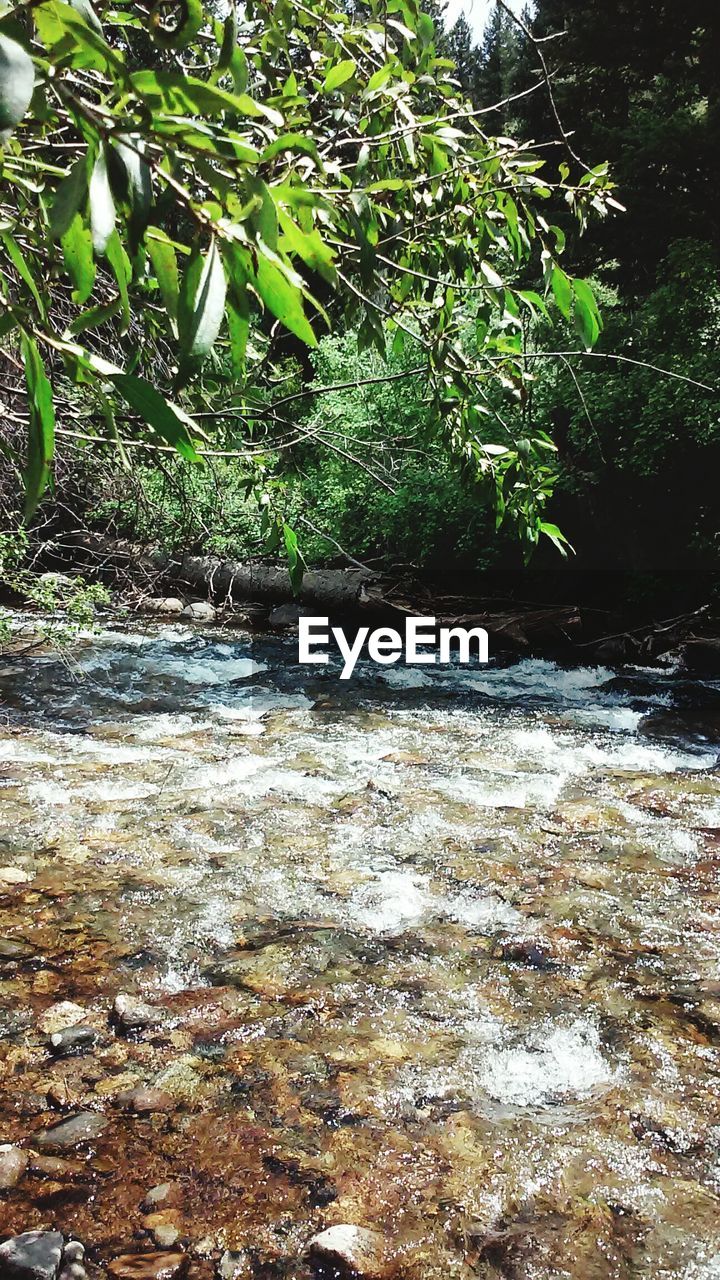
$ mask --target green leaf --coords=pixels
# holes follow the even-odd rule
[[[551,286],[554,297],[560,311],[564,318],[570,320],[572,311],[572,287],[569,279],[563,270],[554,264],[551,274]]]
[[[177,257],[173,246],[157,228],[149,227],[145,240],[162,298],[173,328],[177,327],[179,288],[179,278]]]
[[[109,378],[128,405],[163,439],[170,444],[187,460],[197,462],[202,460],[197,453],[188,429],[195,426],[193,420],[178,407],[163,397],[150,383],[136,376],[124,373],[111,374]]]
[[[113,70],[118,77],[124,75],[125,67],[122,58],[112,49],[94,26],[89,25],[86,12],[84,16],[71,5],[59,0],[50,0],[33,8],[33,14],[40,39],[56,58],[61,57],[77,68],[90,68],[102,71]]]
[[[21,122],[31,104],[35,81],[35,76],[33,62],[27,51],[21,44],[4,33],[0,33],[0,131],[10,131]]]
[[[327,92],[332,92],[348,81],[355,73],[357,69],[355,61],[351,59],[347,59],[342,61],[331,68],[326,75],[324,83],[324,90]]]
[[[417,33],[422,45],[425,47],[433,43],[435,32],[434,23],[432,17],[425,13],[419,13],[417,21]]]
[[[297,133],[287,133],[282,135],[264,149],[261,156],[261,162],[265,162],[286,151],[297,152],[310,156],[320,165],[320,159],[315,141],[305,135]]]
[[[337,274],[331,249],[321,238],[317,229],[304,233],[285,212],[280,212],[280,222],[284,238],[283,249],[298,256],[310,268],[316,271],[334,287],[337,282]]]
[[[30,418],[28,437],[28,450],[26,466],[23,473],[23,481],[25,493],[25,522],[29,522],[35,512],[48,483],[54,453],[55,417],[51,385],[48,379],[35,341],[23,332],[21,338],[21,348],[25,370]]]
[[[590,285],[582,279],[573,280],[574,302],[574,318],[575,326],[586,348],[591,349],[596,343],[602,328],[602,322],[595,298]]]
[[[216,20],[214,24],[215,36],[220,48],[217,66],[217,72],[229,71],[233,79],[235,94],[243,94],[247,87],[249,75],[247,59],[244,50],[237,44],[238,29],[237,8],[234,2],[231,11],[226,18],[224,24]]]
[[[128,288],[132,274],[132,269],[129,258],[122,245],[117,229],[114,229],[107,243],[106,250],[106,258],[117,283],[123,318],[121,332],[126,332],[130,323],[130,312]]]
[[[87,192],[87,156],[83,155],[75,161],[67,177],[62,180],[55,193],[50,210],[49,218],[51,235],[56,239],[61,239],[69,227],[74,215],[78,212]]]
[[[132,476],[132,465],[126,449],[118,431],[115,414],[115,408],[111,401],[98,389],[97,396],[106,424],[109,436],[116,446],[123,470]]]
[[[30,270],[19,246],[9,232],[3,232],[1,238],[11,260],[21,278],[27,287],[36,303],[41,317],[45,318],[46,314],[44,303]]]
[[[85,225],[80,214],[76,213],[61,240],[61,245],[65,266],[73,282],[74,287],[72,295],[73,301],[81,305],[86,302],[94,287],[96,267],[93,255],[91,232]]]
[[[265,182],[261,178],[254,177],[248,180],[248,190],[251,195],[257,197],[257,206],[251,214],[249,220],[255,232],[263,241],[266,246],[274,251],[277,247],[278,237],[278,217],[276,207],[270,191]]]
[[[257,268],[252,277],[252,281],[262,301],[283,325],[309,346],[313,347],[317,346],[317,339],[304,313],[301,289],[290,281],[281,269],[263,255],[259,255]]]
[[[89,329],[97,328],[112,318],[121,310],[121,297],[116,297],[110,303],[102,304],[88,309],[75,318],[69,326],[67,332],[71,336],[76,336]]]
[[[236,378],[243,378],[246,370],[246,353],[249,330],[249,303],[246,287],[240,289],[234,289],[228,300],[226,313],[229,333],[232,370]]]
[[[157,103],[164,110],[172,115],[201,116],[217,116],[227,111],[255,118],[264,117],[278,128],[283,126],[283,117],[279,112],[263,103],[256,102],[245,93],[232,94],[193,76],[186,76],[167,71],[156,71],[142,70],[131,75],[130,80],[136,94],[147,100],[150,105]]]
[[[534,317],[538,312],[546,318],[549,318],[547,307],[543,298],[536,292],[532,290],[518,290],[517,295],[526,305]]]
[[[574,549],[557,525],[551,523],[540,521],[538,524],[538,531],[550,539],[563,556],[567,556],[569,550],[574,553]]]
[[[188,286],[183,295],[183,305],[179,314],[180,326],[181,358],[178,379],[179,384],[185,381],[188,374],[200,365],[212,349],[219,333],[225,309],[226,283],[222,259],[214,238],[204,261],[199,258],[189,266],[187,274]]]
[[[92,243],[96,254],[103,255],[110,237],[115,227],[115,207],[108,176],[105,148],[101,146],[89,183],[89,203]]]
[[[144,139],[137,133],[127,135],[117,135],[113,141],[116,150],[122,161],[127,178],[129,198],[135,221],[142,226],[146,224],[152,200],[152,184],[149,166],[142,156],[145,146]]]
[[[297,596],[302,585],[304,570],[304,563],[299,549],[297,536],[292,527],[283,521],[282,532],[288,566],[288,570],[293,593]]]
[[[76,12],[98,35],[102,36],[103,32],[102,25],[92,5],[89,0],[70,0],[70,4]]]

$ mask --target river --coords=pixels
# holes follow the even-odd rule
[[[84,1241],[93,1265],[161,1244],[189,1253],[197,1276],[211,1275],[219,1253],[231,1249],[238,1275],[303,1280],[317,1274],[305,1247],[313,1234],[332,1224],[357,1224],[383,1234],[387,1269],[414,1280],[449,1278],[716,1280],[720,1275],[720,782],[717,739],[720,684],[689,683],[671,670],[570,668],[533,658],[490,668],[369,668],[342,685],[333,668],[297,670],[293,640],[157,626],[84,637],[66,659],[47,653],[0,660],[0,909],[0,1140],[32,1153],[22,1178],[0,1198],[0,1235],[52,1226]],[[80,1113],[104,1118],[83,1142],[47,1141],[50,1127]],[[110,1015],[119,993],[151,1005],[155,1017],[132,1028]],[[52,1046],[47,1029],[88,1028],[75,1044]],[[159,1214],[143,1203],[150,1187],[171,1183]]]

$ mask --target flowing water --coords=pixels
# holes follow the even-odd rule
[[[210,1258],[217,1249],[244,1250],[249,1274],[302,1280],[314,1274],[303,1250],[310,1235],[328,1224],[357,1223],[387,1234],[394,1266],[411,1280],[457,1277],[717,1279],[720,1269],[720,774],[717,769],[720,686],[686,682],[671,671],[562,667],[535,659],[491,668],[359,668],[351,684],[338,683],[337,671],[294,666],[295,642],[158,627],[140,633],[107,632],[81,641],[68,662],[52,655],[7,659],[0,672],[0,909],[0,1139],[32,1149],[37,1132],[80,1110],[104,1114],[107,1127],[90,1144],[70,1152],[76,1173],[32,1169],[0,1202],[0,1235],[52,1224],[83,1239],[96,1263],[137,1246],[149,1224],[140,1205],[150,1186],[175,1180],[181,1190],[169,1217],[192,1256]],[[88,1053],[53,1059],[38,1023],[58,1001],[73,1001],[101,1039]],[[162,1024],[122,1037],[107,1021],[116,994],[139,995],[162,1010]],[[118,1105],[120,1094],[140,1083],[171,1097],[171,1109],[135,1116]]]

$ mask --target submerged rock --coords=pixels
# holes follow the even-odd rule
[[[0,867],[0,888],[26,884],[30,882],[31,876],[25,871],[20,868],[7,866],[5,867]]]
[[[0,1146],[0,1191],[10,1189],[17,1185],[27,1168],[29,1160],[28,1154],[17,1147],[9,1144]]]
[[[85,1182],[91,1180],[93,1176],[92,1169],[82,1161],[65,1159],[55,1156],[43,1155],[30,1150],[29,1155],[29,1170],[33,1176],[64,1182]]]
[[[113,1019],[121,1030],[126,1033],[134,1032],[158,1026],[164,1020],[162,1011],[138,998],[128,994],[119,994],[115,999],[113,1006]]]
[[[56,1280],[62,1255],[63,1237],[58,1231],[30,1231],[11,1238],[0,1245],[0,1274],[4,1280]]]
[[[221,1280],[251,1280],[253,1273],[251,1260],[247,1252],[243,1250],[226,1250],[221,1257],[218,1268],[218,1275]]]
[[[170,1063],[157,1079],[155,1088],[179,1102],[194,1103],[202,1091],[203,1085],[203,1075],[196,1069],[202,1065],[201,1059],[192,1055],[184,1055]]]
[[[181,1197],[182,1188],[178,1182],[165,1182],[150,1189],[145,1196],[140,1207],[145,1213],[177,1204]]]
[[[163,1252],[154,1254],[132,1254],[118,1256],[107,1263],[107,1273],[110,1280],[174,1280],[184,1274],[188,1261],[188,1256],[180,1252]]]
[[[168,1222],[163,1222],[153,1226],[151,1230],[153,1238],[158,1248],[163,1249],[170,1249],[177,1243],[180,1237],[180,1231],[178,1227],[172,1223]]]
[[[308,1254],[317,1256],[366,1280],[383,1280],[393,1274],[394,1268],[388,1241],[384,1235],[374,1230],[350,1224],[338,1224],[328,1228],[314,1236],[308,1243],[306,1250]]]
[[[80,1055],[89,1051],[96,1045],[100,1037],[98,1032],[88,1026],[72,1026],[51,1034],[49,1038],[49,1045],[51,1053],[57,1057],[67,1057]]]
[[[44,1151],[59,1151],[92,1141],[103,1133],[108,1124],[106,1117],[95,1112],[80,1112],[33,1137],[34,1144]]]
[[[132,1089],[124,1091],[118,1095],[116,1101],[121,1108],[140,1114],[159,1112],[173,1111],[177,1105],[176,1099],[168,1092],[158,1088],[139,1086]]]
[[[50,1036],[70,1028],[76,1028],[85,1021],[88,1012],[80,1006],[70,1001],[61,1001],[49,1007],[37,1022],[39,1030]]]
[[[27,943],[19,939],[4,938],[0,938],[0,963],[17,961],[30,958],[33,954],[33,948]]]
[[[557,962],[547,954],[541,945],[528,941],[511,941],[497,944],[492,947],[490,954],[492,958],[524,966],[540,971],[551,971],[558,968]]]

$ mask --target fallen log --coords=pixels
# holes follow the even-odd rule
[[[294,601],[301,605],[315,605],[330,613],[387,609],[388,603],[370,587],[379,585],[380,577],[366,569],[330,569],[305,572],[299,593],[294,596],[287,569],[283,567],[225,561],[212,557],[200,557],[185,555],[179,563],[174,577],[176,582],[207,594],[214,599],[253,601],[260,601],[276,604]]]
[[[534,652],[545,651],[561,652],[571,647],[582,627],[580,611],[574,606],[498,609],[477,600],[468,600],[468,612],[457,613],[458,597],[435,597],[365,568],[311,570],[305,573],[299,593],[294,595],[287,569],[282,566],[223,560],[217,557],[188,555],[176,558],[152,549],[90,533],[76,533],[46,546],[42,563],[111,578],[132,591],[140,608],[163,613],[161,596],[169,588],[187,598],[211,599],[219,610],[248,602],[260,603],[267,611],[250,624],[264,626],[272,609],[271,625],[286,626],[297,622],[298,612],[314,611],[335,621],[345,619],[351,624],[365,618],[385,619],[401,630],[404,616],[434,616],[438,626],[470,628],[483,627],[488,633],[492,651]],[[174,600],[172,612],[178,612],[179,601]]]
[[[141,600],[159,592],[162,586],[184,587],[189,595],[213,599],[219,604],[237,601],[260,601],[271,605],[289,602],[316,606],[330,613],[386,610],[392,606],[382,598],[381,576],[362,568],[309,571],[304,576],[300,592],[294,595],[287,567],[222,560],[216,557],[185,555],[179,558],[123,540],[110,539],[91,533],[82,532],[65,535],[44,546],[42,563],[49,568],[70,568],[106,579],[114,579],[135,589]]]

